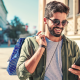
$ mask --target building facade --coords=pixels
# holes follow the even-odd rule
[[[77,42],[80,48],[80,0],[39,0],[39,20],[38,24],[39,28],[38,30],[40,31],[44,31],[45,33],[45,25],[43,19],[44,18],[45,6],[48,2],[53,1],[58,1],[62,2],[68,6],[70,7],[70,11],[68,16],[67,19],[69,23],[68,24],[65,28],[63,32],[63,34],[64,34],[71,39]]]
[[[8,11],[7,11],[5,6],[3,0],[0,0],[0,39],[4,39],[6,42],[7,38],[7,35],[5,34],[3,34],[3,32],[7,27],[6,23],[7,25],[7,15]]]

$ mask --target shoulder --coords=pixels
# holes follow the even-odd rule
[[[63,41],[66,41],[68,44],[69,45],[73,48],[78,49],[79,49],[79,47],[75,41],[73,40],[72,40],[64,35],[63,38],[64,36]]]
[[[25,42],[36,42],[36,37],[34,36],[30,36],[32,37],[27,37],[25,38]]]
[[[77,43],[64,35],[63,36],[63,41],[67,41],[70,45],[71,44],[77,45]]]
[[[38,46],[38,43],[36,41],[36,36],[33,36],[25,38],[24,44],[30,46]]]
[[[80,51],[79,47],[76,42],[72,40],[67,37],[63,36],[65,37],[64,40],[65,46],[67,47],[67,51],[68,49],[70,53],[71,51],[71,55],[75,56],[77,54],[78,55],[79,54],[80,56]]]

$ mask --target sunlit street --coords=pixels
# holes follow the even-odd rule
[[[14,44],[13,46],[12,44],[9,48],[7,44],[2,45],[1,43],[0,48],[0,80],[19,80],[17,76],[11,76],[7,73],[6,69],[8,64],[7,61],[12,53],[13,49]]]

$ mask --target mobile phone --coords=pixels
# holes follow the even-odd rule
[[[76,60],[75,65],[80,66],[80,57],[78,57],[77,62]],[[72,68],[72,69],[77,70],[79,69]]]
[[[78,57],[77,62],[76,60],[75,65],[80,66],[80,57]]]

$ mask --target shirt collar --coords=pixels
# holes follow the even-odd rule
[[[69,40],[63,33],[62,37],[63,35],[63,42],[67,41],[68,43],[69,41]]]

